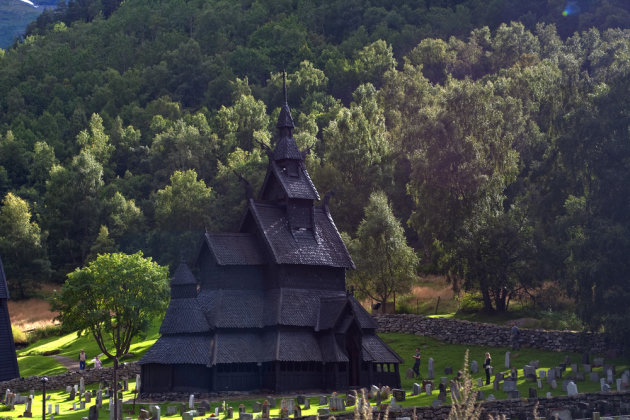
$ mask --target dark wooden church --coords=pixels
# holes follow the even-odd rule
[[[7,303],[9,295],[6,279],[2,263],[2,259],[0,257],[0,381],[7,380],[20,377],[16,355]]]
[[[345,270],[354,268],[354,264],[337,230],[324,199],[321,207],[314,204],[320,197],[306,170],[304,162],[305,153],[299,150],[292,136],[293,123],[288,105],[283,105],[277,125],[279,136],[275,149],[269,152],[269,166],[258,199],[248,198],[248,206],[238,233],[212,234],[206,233],[196,261],[199,271],[198,280],[184,262],[178,267],[171,281],[171,300],[160,330],[161,337],[141,360],[143,393],[193,391],[259,390],[282,391],[316,389],[345,390],[351,387],[378,385],[400,386],[399,364],[402,359],[376,335],[377,324],[346,289]]]

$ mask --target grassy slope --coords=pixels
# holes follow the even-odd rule
[[[419,346],[422,354],[421,372],[426,378],[428,357],[433,357],[436,376],[438,381],[446,366],[452,366],[455,373],[461,367],[466,349],[470,349],[470,360],[477,360],[481,366],[485,351],[492,352],[495,369],[504,371],[504,355],[508,348],[491,348],[446,344],[430,338],[406,334],[391,333],[380,336],[406,360],[401,366],[402,385],[410,393],[414,380],[405,378],[405,371],[413,365],[411,356]],[[60,355],[75,358],[81,348],[85,348],[90,357],[98,351],[90,336],[77,337],[75,333],[61,337],[44,339],[21,351],[19,358],[22,376],[58,373],[64,369],[49,358],[39,355],[43,352],[60,348]],[[581,362],[581,355],[573,353],[548,352],[534,349],[524,348],[512,355],[513,364],[519,368],[519,375],[522,375],[522,366],[532,360],[539,360],[542,369],[556,366],[568,355],[572,361]],[[73,412],[68,410],[73,403],[65,400],[64,392],[55,391],[50,403],[54,404],[59,403],[65,413],[55,417],[65,420],[77,420],[88,415],[86,410]],[[132,350],[135,354],[132,360],[136,360],[148,349],[158,336],[159,322],[155,322],[145,339],[139,340],[133,345]],[[410,396],[403,402],[403,406],[420,406],[429,405],[437,397],[433,396]],[[599,384],[586,381],[577,383],[580,392],[598,391]],[[529,387],[536,387],[535,383],[520,379],[517,384],[522,396],[527,396]],[[544,381],[542,390],[538,390],[539,397],[549,392],[556,395],[565,395],[560,386],[555,391]],[[0,417],[17,418],[23,413],[23,406],[18,406],[15,410],[0,412]],[[630,367],[630,362],[624,359],[608,360],[617,366],[617,373]],[[507,396],[501,391],[493,391],[490,385],[481,388],[488,396],[491,392],[500,400]],[[233,400],[228,403],[236,410],[241,402],[250,408],[255,400]],[[319,407],[316,398],[312,398],[312,410],[303,411],[303,415],[314,415]],[[41,399],[35,398],[33,413],[41,413]],[[102,409],[99,418],[108,418],[108,412]],[[132,399],[132,393],[126,393],[124,399]],[[162,404],[162,414],[166,412],[166,404]],[[473,378],[483,377],[483,370]],[[171,418],[180,418],[178,414]],[[601,367],[594,370],[601,372]],[[131,409],[131,405],[124,408]],[[278,411],[272,411],[272,415]]]

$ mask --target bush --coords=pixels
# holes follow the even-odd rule
[[[13,325],[12,326],[12,332],[14,343],[17,345],[24,345],[28,344],[28,342],[27,335],[19,328]]]
[[[51,324],[36,328],[29,333],[28,339],[30,343],[35,342],[41,339],[54,336],[56,337],[64,335],[66,333],[62,328],[61,324]]]
[[[483,307],[483,301],[482,297],[480,293],[465,293],[459,300],[459,308],[458,312],[465,313],[476,313],[480,311]]]

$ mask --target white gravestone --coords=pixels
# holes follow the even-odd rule
[[[189,397],[189,402],[188,406],[190,410],[194,409],[194,394],[191,394]]]
[[[567,385],[567,395],[569,396],[573,396],[578,394],[578,392],[577,385],[572,381],[570,381]]]
[[[509,351],[505,353],[505,368],[510,368],[510,353]]]

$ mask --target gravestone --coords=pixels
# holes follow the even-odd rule
[[[319,405],[327,405],[328,403],[328,397],[323,395],[320,395],[319,398],[319,402],[318,400]]]
[[[150,415],[148,411],[144,409],[140,409],[139,412],[139,420],[148,420],[150,417]]]
[[[535,369],[539,369],[540,366],[539,361],[540,360],[533,360],[528,363],[528,365],[529,365],[535,368]]]
[[[503,383],[503,391],[507,393],[508,392],[513,391],[517,389],[516,382],[517,381],[511,380],[505,380]]]
[[[539,370],[538,373],[540,378],[546,378],[547,374],[548,373],[544,370]]]
[[[508,398],[513,399],[521,398],[520,397],[520,392],[517,390],[513,390],[506,393],[508,394]]]
[[[451,367],[445,367],[444,370],[444,374],[447,375],[452,375],[453,373],[453,368]]]
[[[299,395],[295,398],[297,399],[297,404],[300,405],[304,405],[304,404],[306,397],[303,395]]]
[[[582,372],[577,372],[575,375],[575,380],[578,381],[584,381],[585,379],[584,373]]]
[[[555,379],[551,381],[551,385],[552,389],[556,389],[557,387],[557,382]]]
[[[47,409],[47,414],[52,414],[52,406],[53,406],[52,404],[48,404]]]
[[[295,419],[296,418],[302,417],[302,412],[300,407],[298,403],[294,408],[292,412]]]
[[[573,420],[573,418],[570,410],[566,409],[558,409],[556,410],[552,410],[550,413],[550,418],[560,420]]]
[[[412,395],[419,395],[421,391],[421,385],[417,383],[413,383]]]
[[[74,400],[76,396],[76,392],[74,388],[71,388],[69,399],[70,401]]]
[[[210,411],[211,405],[209,401],[205,400],[202,400],[198,405],[198,409],[202,409],[207,412]]]
[[[182,420],[193,420],[196,415],[198,414],[196,410],[191,410],[184,412],[182,415]]]
[[[90,391],[89,391],[85,393],[85,401],[86,403],[90,403],[91,401],[92,395]]]
[[[562,383],[561,388],[563,392],[567,392],[567,387],[570,380],[566,379],[562,381]]]
[[[484,383],[482,378],[478,378],[477,383],[478,387],[482,387],[484,384]]]
[[[71,393],[72,387],[73,386],[66,386],[66,393],[69,393],[67,394]]]
[[[252,408],[252,412],[254,413],[258,413],[262,412],[262,409],[263,405],[261,402],[257,401],[253,403]],[[282,408],[286,408],[286,404],[280,404]],[[286,401],[284,400],[282,400],[283,403]]]
[[[584,373],[588,373],[592,372],[592,366],[589,364],[583,364],[583,371]]]
[[[85,382],[83,377],[81,377],[79,383],[79,391],[82,393],[86,392],[85,391]]]
[[[540,379],[538,379],[537,382],[538,389],[542,389],[542,380]]]
[[[392,392],[393,397],[396,398],[396,401],[404,401],[406,396],[406,392],[404,390],[400,389],[393,389]]]
[[[253,415],[254,414],[250,413],[243,412],[239,414],[239,419],[244,420],[253,420]]]
[[[620,378],[616,379],[616,389],[618,392],[623,390],[622,387],[622,380],[623,379]]]
[[[439,399],[432,401],[432,407],[436,408],[441,406],[443,401]]]
[[[329,416],[330,414],[330,410],[327,408],[319,408],[318,411],[318,415],[321,416]]]
[[[77,410],[76,402],[73,402],[72,406],[72,410],[75,411]]]
[[[574,374],[578,372],[578,365],[576,364],[572,364],[570,365],[572,373],[574,373]]]
[[[172,406],[167,406],[166,411],[166,415],[168,416],[172,416],[177,414],[178,410],[177,406],[176,406],[170,405]]]
[[[206,410],[203,408],[199,407],[198,406],[196,410],[198,415],[199,416],[204,417],[206,413]]]
[[[428,383],[430,384],[426,384],[425,387],[426,395],[432,395],[432,384]]]
[[[490,394],[486,400],[487,401],[495,401],[496,399],[496,397],[492,394]]]
[[[135,389],[139,391],[140,391],[141,387],[141,376],[140,374],[136,374],[136,378]]]
[[[227,409],[227,417],[228,419],[232,419],[233,417],[233,409],[230,405]]]
[[[86,406],[86,405],[85,401],[81,401],[80,404],[79,408],[80,410],[84,410]]]
[[[442,384],[446,384],[448,382],[448,378],[446,377],[442,377],[441,376],[440,381]]]
[[[356,398],[354,394],[352,393],[348,393],[346,396],[346,406],[353,406],[356,402]],[[298,399],[298,403],[299,405],[299,401]]]
[[[495,376],[495,382],[500,382],[504,380],[504,374],[501,372],[497,372]]]
[[[98,420],[99,412],[98,406],[94,405],[90,407],[88,413],[88,420]]]
[[[513,380],[517,380],[518,378],[518,372],[516,368],[511,368],[510,374],[510,378]]]
[[[306,398],[304,401],[304,410],[306,410],[310,409],[311,405],[311,403],[310,398]]]
[[[594,372],[590,372],[589,377],[590,381],[593,382],[598,382],[600,381],[599,374],[600,373]]]
[[[188,407],[190,410],[194,409],[194,401],[195,399],[194,394],[190,394],[189,397],[188,403]]]
[[[261,417],[265,419],[271,418],[270,417],[270,404],[268,400],[265,400],[262,404],[262,408],[261,413],[262,411]]]
[[[434,360],[433,358],[429,358],[428,361],[428,379],[434,379]]]
[[[30,395],[26,402],[26,405],[25,410],[23,414],[23,417],[28,417],[28,418],[32,417],[32,403],[33,399]]]
[[[55,415],[59,415],[60,411],[60,408],[59,404],[56,404],[55,407]]]
[[[532,380],[536,380],[536,368],[530,365],[525,365],[523,368],[523,373],[526,378]]]
[[[377,386],[373,385],[372,385],[370,389],[369,396],[369,398],[375,398],[378,392],[380,392],[380,390]]]
[[[471,363],[471,372],[474,374],[478,373],[479,369],[478,362],[475,360],[474,359]]]
[[[446,386],[442,383],[440,383],[439,388],[438,400],[445,401],[446,399]]]
[[[406,379],[410,379],[414,378],[415,374],[413,370],[411,369],[407,369],[405,373],[405,375]]]
[[[296,405],[295,400],[292,398],[285,400],[286,402],[286,407],[288,411],[288,413],[293,413]],[[344,400],[340,398],[340,400],[341,400],[343,401]],[[344,408],[342,409],[345,409],[345,405]]]
[[[460,399],[460,396],[459,387],[458,387],[456,382],[452,381],[451,381],[450,385],[451,394],[453,399],[458,400]]]
[[[572,380],[567,386],[567,395],[569,396],[573,396],[578,394],[578,391],[577,386]]]
[[[612,384],[614,380],[614,373],[613,368],[608,368],[610,369],[606,370],[606,380],[608,384]]]
[[[546,398],[552,398],[552,394],[551,392],[547,392],[546,394]]]
[[[593,361],[593,366],[595,367],[599,367],[603,366],[604,362],[604,359],[602,358],[594,358]]]
[[[505,368],[508,369],[510,368],[510,353],[508,350],[505,354]]]

